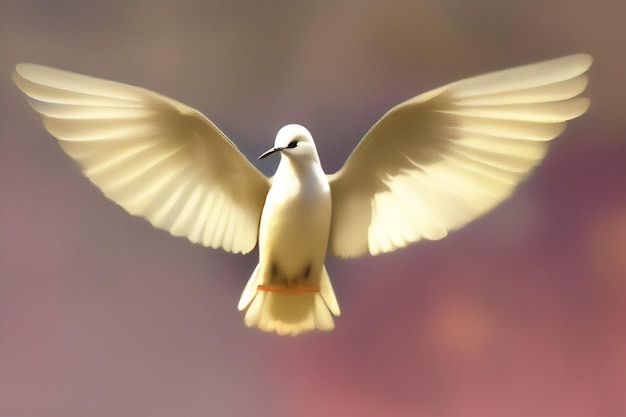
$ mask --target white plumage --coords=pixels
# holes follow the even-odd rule
[[[155,226],[199,244],[247,254],[259,243],[259,262],[243,292],[238,308],[246,311],[245,324],[292,336],[311,329],[331,330],[340,311],[324,263],[327,250],[343,258],[389,252],[421,239],[438,239],[482,215],[507,198],[545,154],[547,142],[563,132],[566,121],[582,115],[590,105],[588,99],[578,97],[588,84],[585,74],[592,62],[591,56],[579,54],[457,81],[413,98],[391,109],[371,128],[338,172],[329,176],[323,173],[313,138],[303,126],[287,125],[278,132],[273,148],[261,156],[280,151],[281,160],[275,175],[269,179],[254,167],[212,122],[194,109],[149,90],[33,64],[17,64],[13,80],[28,97],[32,107],[39,112],[48,131],[59,140],[62,149],[79,163],[85,175],[109,197],[131,213],[146,218]]]

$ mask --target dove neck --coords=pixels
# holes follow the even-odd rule
[[[317,174],[324,174],[320,163],[319,158],[311,157],[301,157],[295,158],[286,155],[282,155],[276,173],[277,176],[282,172],[294,174],[300,177],[303,176],[309,176]]]
[[[313,198],[313,202],[317,202],[320,196],[330,192],[328,181],[319,163],[312,161],[305,161],[301,159],[294,161],[294,158],[282,158],[275,174],[272,180],[272,190],[280,194],[280,200],[288,200],[309,201],[306,205],[308,206],[313,203],[308,199]]]

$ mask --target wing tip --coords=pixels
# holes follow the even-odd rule
[[[582,69],[583,67],[585,71],[589,69],[593,63],[593,58],[590,54],[584,53],[577,53],[579,54],[574,54],[563,58],[569,58],[573,62],[577,62],[580,66]]]
[[[571,78],[578,76],[580,76],[589,70],[593,63],[593,58],[590,54],[584,53],[579,53],[561,57],[546,61],[548,63],[552,63],[559,67],[571,72]],[[537,63],[541,65],[541,62]]]
[[[38,64],[26,62],[22,62],[17,64],[16,64],[14,69],[12,73],[12,77],[13,81],[17,83],[16,79],[23,80],[27,80],[31,81],[36,82],[34,79],[44,71],[49,71],[54,70],[53,68]],[[55,70],[57,71],[63,71],[61,70]]]

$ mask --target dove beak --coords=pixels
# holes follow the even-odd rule
[[[271,148],[259,156],[258,159],[263,159],[272,154],[285,148],[281,147],[274,147],[272,148]]]

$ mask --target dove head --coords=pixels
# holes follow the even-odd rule
[[[297,124],[290,124],[281,128],[278,132],[275,140],[274,147],[263,153],[258,159],[262,159],[276,152],[280,151],[281,155],[296,161],[315,161],[319,162],[319,158],[315,144],[311,135],[305,127]]]

